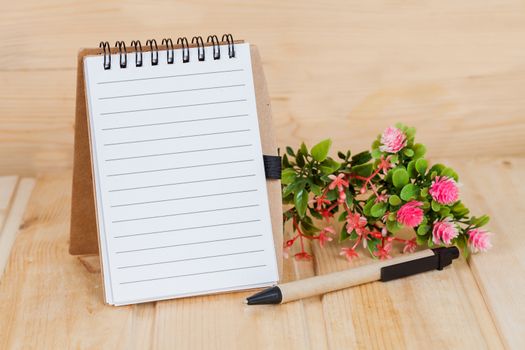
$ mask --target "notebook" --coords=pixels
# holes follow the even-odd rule
[[[266,185],[249,47],[249,43],[236,43],[232,41],[190,47],[186,44],[181,48],[157,49],[155,42],[150,42],[150,52],[128,52],[121,46],[120,53],[84,57],[84,70],[97,222],[106,303],[120,305],[187,296],[245,289],[273,285],[279,280]]]

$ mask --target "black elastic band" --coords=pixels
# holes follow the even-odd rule
[[[281,179],[281,157],[279,156],[267,155],[263,155],[264,166],[265,170],[266,178],[269,179]]]

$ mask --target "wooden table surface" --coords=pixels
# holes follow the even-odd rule
[[[525,6],[518,0],[431,0],[423,2],[334,0],[326,1],[168,1],[29,1],[3,1],[0,17],[0,264],[0,344],[0,349],[37,348],[64,349],[224,348],[299,349],[385,348],[438,349],[525,348],[525,262],[522,226],[525,191]],[[382,129],[398,121],[418,127],[418,140],[428,145],[430,160],[447,163],[460,173],[461,193],[474,215],[490,214],[494,248],[489,252],[455,262],[453,267],[387,283],[374,283],[276,307],[248,307],[241,303],[247,292],[190,298],[114,308],[103,304],[98,256],[73,257],[68,254],[76,58],[78,48],[97,46],[100,40],[126,40],[216,34],[228,32],[259,46],[266,72],[279,146],[296,145],[303,140],[310,144],[330,136],[336,148],[365,149]],[[325,250],[313,246],[314,262],[285,261],[285,281],[323,274],[371,262],[366,256],[350,264],[337,255],[340,246],[332,243]]]

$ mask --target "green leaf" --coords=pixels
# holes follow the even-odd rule
[[[404,131],[408,139],[409,138],[413,138],[415,137],[416,129],[413,127],[409,127]]]
[[[430,227],[429,225],[420,225],[417,229],[416,231],[417,235],[423,236],[427,234],[428,231],[429,233]]]
[[[330,201],[333,201],[338,198],[338,193],[337,189],[332,189],[334,190],[329,190],[326,195],[326,199]]]
[[[326,139],[313,146],[311,150],[311,154],[314,160],[321,162],[325,160],[332,144],[332,140],[330,139]]]
[[[415,153],[413,149],[409,148],[405,148],[403,151],[404,155],[410,158],[411,157],[413,157]]]
[[[427,187],[423,188],[422,188],[420,192],[420,196],[422,197],[426,197],[428,194],[429,188]]]
[[[461,250],[464,257],[467,258],[469,254],[468,243],[468,239],[466,235],[460,235],[452,242],[457,245],[460,250]]]
[[[307,182],[303,179],[299,179],[285,187],[283,191],[283,197],[287,197],[289,194],[298,192],[298,191],[303,189],[305,187],[306,183]]]
[[[300,149],[301,153],[305,156],[308,155],[308,150],[304,142],[302,144],[301,142]]]
[[[369,151],[365,151],[352,156],[351,161],[351,163],[353,166],[362,164],[366,163],[372,159],[372,156],[370,152]]]
[[[484,226],[488,223],[490,219],[489,216],[485,215],[484,215],[480,217],[473,217],[470,219],[470,223],[474,226],[476,227],[480,227]]]
[[[344,241],[350,237],[346,229],[346,225],[342,225],[342,230],[341,228],[339,240],[340,242]]]
[[[292,148],[288,146],[286,148],[286,153],[291,156],[294,157],[295,155],[295,154]]]
[[[448,207],[441,207],[440,212],[439,210],[439,215],[442,217],[447,217],[450,213],[451,209]]]
[[[345,154],[340,151],[339,150],[337,154],[340,159],[345,160],[346,160],[346,158]]]
[[[345,209],[345,211],[342,211],[338,218],[339,223],[340,222],[345,221],[348,215],[348,213]]]
[[[281,178],[281,183],[286,185],[291,183],[294,182],[297,176],[297,174],[295,170],[291,168],[287,168],[282,171]]]
[[[291,165],[289,161],[288,156],[287,154],[284,154],[282,158],[282,166],[283,168],[287,168],[291,167]]]
[[[416,161],[415,166],[416,169],[419,174],[424,175],[428,166],[428,162],[425,159],[421,158]]]
[[[295,207],[300,217],[303,218],[306,212],[306,210],[308,202],[308,192],[303,189],[300,189],[302,190],[296,192],[294,198]]]
[[[388,231],[394,234],[401,230],[402,226],[401,224],[400,224],[396,221],[389,221],[391,220],[387,221],[386,226]]]
[[[328,157],[321,163],[321,167],[320,167],[323,172],[323,174],[327,175],[331,174],[339,169],[341,165],[342,164],[338,162],[329,157]]]
[[[432,166],[429,171],[430,173],[435,172],[438,174],[440,174],[443,169],[445,169],[445,165],[439,163]]]
[[[411,199],[416,197],[419,191],[419,189],[416,185],[412,184],[406,184],[402,189],[400,195],[401,199],[408,201]]]
[[[458,175],[452,168],[448,167],[445,167],[441,172],[441,176],[445,176],[451,178],[452,178],[457,182],[459,179]]]
[[[415,169],[415,165],[416,161],[413,160],[409,162],[407,166],[407,172],[410,178],[415,178],[417,174]]]
[[[435,201],[433,200],[432,199],[431,206],[432,210],[436,212],[439,212],[441,208],[441,205]]]
[[[371,209],[374,204],[375,195],[374,198],[370,198],[363,208],[363,213],[368,216],[371,215]]]
[[[369,163],[367,164],[363,164],[355,166],[351,168],[352,172],[357,175],[366,177],[370,176],[373,170],[373,165]]]
[[[313,225],[312,219],[307,216],[306,215],[304,219],[300,221],[300,226],[302,230],[302,232],[306,235],[311,236],[320,231],[315,225]]]
[[[417,143],[412,147],[414,151],[414,155],[413,158],[414,159],[422,158],[426,153],[426,148],[423,144]]]
[[[397,168],[393,173],[392,179],[393,183],[396,188],[400,188],[407,184],[409,181],[409,176],[407,171],[403,168]]]
[[[383,153],[381,151],[379,148],[374,149],[371,153],[371,156],[375,159],[379,159]]]
[[[321,187],[311,182],[309,182],[310,189],[313,194],[317,196],[318,196],[322,194],[322,190]]]
[[[387,220],[392,221],[396,221],[396,213],[392,212],[390,212],[388,216]]]
[[[393,195],[389,197],[389,203],[394,206],[400,205],[401,204],[401,200],[397,195]]]
[[[370,212],[372,216],[377,218],[382,217],[385,213],[387,208],[387,204],[383,202],[382,202],[374,204],[371,208],[370,211]]]
[[[425,245],[427,241],[427,238],[425,236],[421,236],[417,235],[416,237],[416,241],[417,245]]]
[[[296,162],[299,167],[304,167],[306,163],[303,155],[301,151],[300,150],[297,154],[296,158]]]

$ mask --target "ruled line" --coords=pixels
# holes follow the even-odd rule
[[[166,79],[171,78],[191,76],[204,75],[214,74],[227,73],[235,72],[244,71],[244,69],[235,69],[231,70],[227,70],[207,72],[192,73],[184,74],[173,75],[153,77],[141,78],[132,79],[118,80],[98,82],[97,84],[107,84],[127,82],[136,81],[152,80],[161,79]]]
[[[123,95],[112,96],[104,97],[99,97],[98,100],[106,100],[122,98],[135,97],[147,96],[167,94],[183,92],[200,91],[206,90],[223,89],[227,88],[242,87],[246,84],[236,84],[234,85],[228,85],[208,87],[197,88],[187,89],[175,90],[155,92],[137,94]]]
[[[212,166],[218,165],[231,164],[247,162],[254,161],[254,159],[248,159],[246,160],[242,160],[223,162],[214,163],[210,163],[195,165],[179,167],[168,168],[148,170],[132,172],[125,173],[109,174],[106,176],[111,177],[122,176],[127,175],[131,175],[147,173],[167,171],[194,168]]]
[[[185,215],[190,215],[204,213],[222,211],[238,209],[242,209],[246,208],[257,207],[260,205],[258,204],[252,204],[248,205],[223,208],[218,208],[205,210],[185,212],[154,216],[127,219],[115,220],[111,223],[118,223],[136,221],[154,219],[169,217]]]
[[[236,145],[219,147],[202,149],[190,150],[174,152],[163,153],[159,153],[146,155],[115,158],[106,159],[105,161],[116,161],[134,159],[165,156],[171,155],[191,153],[204,152],[209,151],[220,150],[240,148],[249,147],[253,144],[245,144],[243,145]]]
[[[168,199],[151,201],[137,202],[123,204],[113,205],[111,206],[112,208],[130,206],[136,205],[149,204],[174,201],[189,199],[202,198],[218,196],[225,195],[245,193],[255,192],[259,190],[255,189],[252,189],[250,190],[234,191],[230,192],[216,193],[203,195],[193,196],[181,197]]]
[[[251,177],[255,176],[255,174],[246,174],[248,175],[244,175],[225,177],[208,179],[196,180],[180,182],[163,184],[143,186],[137,187],[125,188],[109,190],[108,192],[116,192],[132,190],[152,188],[170,186],[197,183],[204,182],[208,182],[224,180]]]
[[[154,126],[165,125],[194,122],[203,121],[234,118],[241,117],[245,117],[249,114],[237,114],[239,115],[234,115],[214,117],[205,118],[191,119],[176,121],[164,122],[144,124],[133,125],[129,125],[117,127],[103,128],[103,131],[123,129],[134,128]]]
[[[224,104],[231,103],[244,102],[248,99],[237,99],[235,100],[217,101],[211,102],[207,102],[192,104],[179,105],[150,108],[143,109],[127,110],[121,111],[105,112],[99,113],[100,116],[120,114],[141,112],[150,111],[181,108],[209,105]]]
[[[205,256],[199,257],[187,258],[174,260],[157,262],[153,263],[149,263],[133,265],[121,266],[117,267],[117,269],[124,269],[141,267],[157,265],[167,264],[187,261],[200,260],[220,257],[240,255],[257,253],[264,252],[264,248],[259,250],[255,250],[239,252],[222,254]]]
[[[240,130],[235,130],[225,131],[210,133],[205,133],[190,135],[184,135],[171,137],[151,139],[142,140],[126,141],[114,143],[109,143],[103,145],[105,146],[111,146],[136,143],[141,143],[159,141],[188,138],[197,137],[217,135],[237,133],[246,132],[250,131],[252,129],[238,129]]]
[[[130,253],[135,252],[153,250],[170,248],[182,246],[195,245],[211,243],[226,241],[235,240],[254,238],[264,236],[261,234],[257,234],[259,235],[255,235],[241,236],[228,238],[211,240],[194,242],[184,243],[171,245],[161,246],[146,248],[137,249],[121,251],[117,251],[116,254]]]
[[[258,265],[246,266],[234,268],[217,270],[194,273],[176,275],[154,278],[146,279],[130,281],[120,282],[120,284],[128,284],[153,281],[183,277],[187,277],[192,276],[209,274],[241,270],[258,268],[268,266],[265,264],[261,265]]]
[[[260,222],[260,219],[253,219],[255,220],[250,220],[233,222],[216,224],[199,226],[195,226],[175,229],[164,230],[160,231],[145,232],[123,235],[116,236],[113,238],[125,238],[146,235],[158,234],[165,233],[183,231],[205,228],[217,227],[234,225],[247,223]]]

